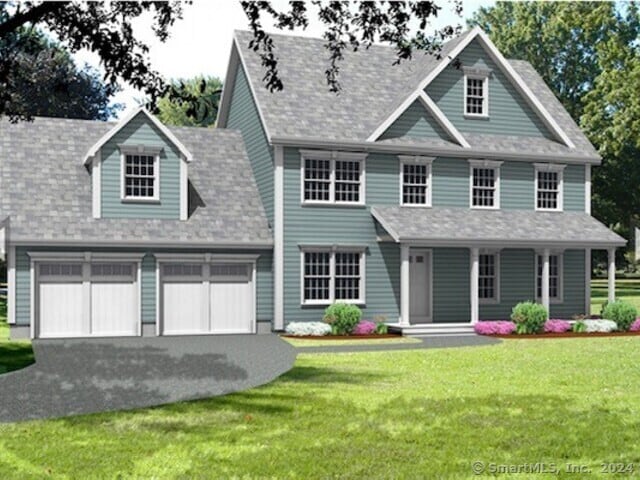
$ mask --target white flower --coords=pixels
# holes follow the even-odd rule
[[[292,322],[287,325],[285,331],[287,334],[295,336],[324,336],[330,334],[332,330],[330,325],[322,322]]]
[[[583,322],[586,328],[586,332],[591,333],[598,332],[603,333],[607,333],[612,332],[617,330],[617,326],[616,322],[610,320],[603,319],[599,320],[584,320]]]

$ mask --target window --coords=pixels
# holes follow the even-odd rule
[[[62,279],[74,277],[82,277],[82,263],[41,263],[39,266],[39,275],[41,279],[48,278],[46,279],[57,278]]]
[[[303,250],[302,255],[302,304],[327,304],[337,301],[349,303],[364,303],[364,251],[349,251],[337,249],[322,251]]]
[[[478,277],[479,293],[479,298],[481,302],[486,303],[499,302],[499,254],[495,253],[479,254],[479,273]]]
[[[488,76],[471,76],[467,74],[465,77],[465,93],[464,97],[465,101],[465,116],[478,117],[488,117]]]
[[[123,178],[123,199],[148,200],[156,200],[159,198],[158,193],[158,170],[156,162],[157,157],[153,155],[135,154],[124,153]]]
[[[558,302],[562,299],[562,255],[549,255],[549,299]],[[541,300],[542,296],[543,255],[536,255],[537,260],[536,261],[537,264],[536,269],[537,273],[536,290],[536,295],[538,300]]]
[[[302,203],[308,204],[321,203],[332,204],[359,205],[364,204],[364,162],[365,154],[341,152],[309,151],[301,151],[302,157]]]
[[[134,266],[132,263],[91,263],[91,276],[108,277],[129,277],[133,276]]]
[[[471,171],[470,176],[471,187],[470,188],[470,203],[472,208],[479,208],[496,209],[500,207],[499,194],[500,166],[501,162],[478,161],[470,160]]]
[[[536,200],[536,210],[547,211],[563,211],[563,173],[564,165],[544,164],[535,164]]]
[[[163,276],[168,277],[202,277],[203,273],[201,264],[193,263],[167,263],[162,265],[162,272]]]
[[[401,205],[408,206],[431,206],[431,163],[434,158],[420,157],[400,156],[401,194]]]

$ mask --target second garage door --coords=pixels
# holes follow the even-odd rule
[[[163,263],[161,267],[162,323],[162,333],[166,335],[208,334],[225,333],[255,333],[255,295],[252,263]]]

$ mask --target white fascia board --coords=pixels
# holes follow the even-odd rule
[[[390,226],[384,219],[377,211],[375,207],[371,207],[371,214],[380,224],[388,233],[393,239],[396,242],[400,242],[400,237],[398,233],[392,228]]]
[[[396,242],[410,245],[416,247],[446,247],[453,246],[471,248],[469,247],[488,248],[529,248],[534,249],[538,248],[561,249],[581,249],[585,248],[600,249],[605,249],[617,247],[625,245],[627,241],[610,242],[594,241],[596,242],[582,241],[560,241],[530,240],[503,240],[497,239],[493,240],[459,239],[431,239],[409,238],[401,238]]]
[[[58,241],[37,239],[19,238],[11,240],[11,244],[17,246],[38,246],[61,247],[81,247],[86,248],[107,247],[130,248],[163,248],[200,249],[204,248],[219,249],[257,249],[255,250],[270,249],[273,247],[273,242],[256,242],[234,243],[226,242],[222,243],[208,242],[189,242],[187,243],[176,240],[171,242],[139,241],[104,241],[82,240]]]
[[[180,161],[180,185],[179,189],[180,195],[180,220],[185,221],[188,219],[188,164],[185,158],[181,156]]]
[[[227,128],[228,115],[231,102],[231,93],[235,87],[235,78],[239,60],[235,38],[232,40],[228,65],[222,90],[216,123],[215,122],[216,128]]]
[[[101,218],[101,182],[102,184],[101,175],[101,153],[99,149],[95,154],[94,159],[91,163],[92,189],[92,210],[93,218],[97,219]]]
[[[185,158],[187,162],[193,161],[193,156],[179,140],[175,136],[170,130],[144,107],[140,106],[139,108],[132,111],[126,116],[90,148],[84,158],[84,165],[91,163],[95,155],[102,147],[108,141],[115,135],[134,118],[140,113],[145,114],[152,122],[169,140],[180,152]]]
[[[454,125],[450,122],[432,99],[428,96],[424,90],[419,90],[418,97],[422,104],[434,117],[441,127],[463,147],[469,149],[470,145]]]

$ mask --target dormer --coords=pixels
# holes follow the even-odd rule
[[[84,158],[84,163],[91,173],[92,181],[93,218],[149,218],[186,220],[188,216],[188,165],[192,160],[192,155],[173,133],[142,106],[124,118],[91,147]]]

